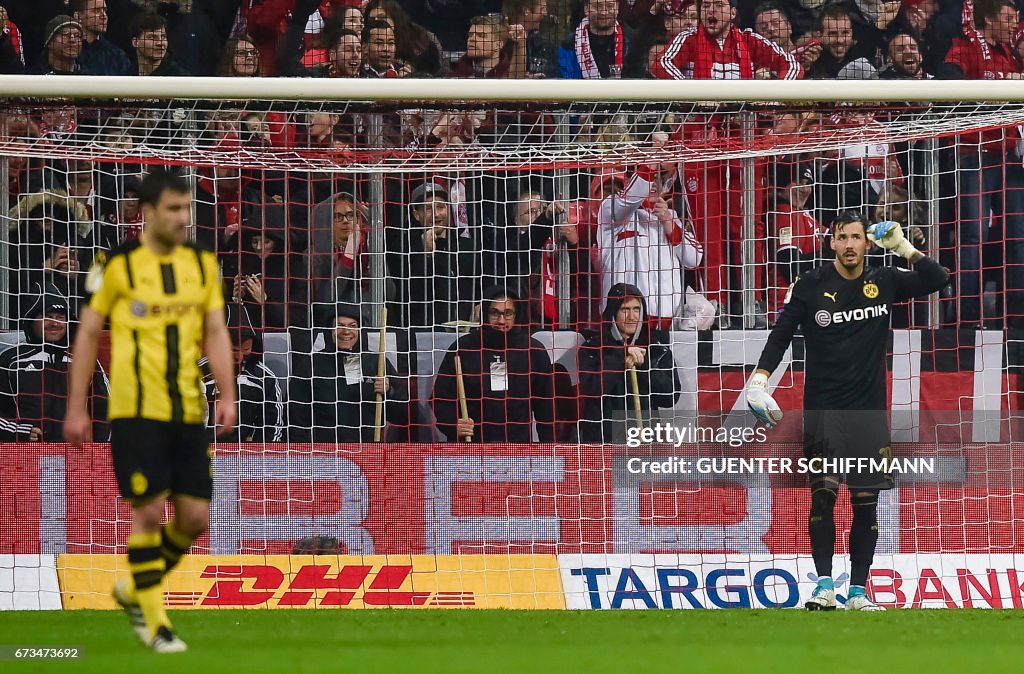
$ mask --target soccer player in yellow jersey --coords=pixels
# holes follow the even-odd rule
[[[85,402],[100,333],[109,317],[111,333],[110,409],[112,458],[121,496],[132,504],[132,524],[128,544],[129,579],[119,581],[113,590],[114,599],[124,608],[138,636],[156,652],[186,651],[186,644],[175,635],[164,608],[164,579],[208,526],[212,481],[211,453],[205,432],[207,408],[198,361],[205,352],[220,394],[215,414],[217,427],[228,433],[236,424],[236,398],[231,346],[225,322],[222,285],[215,255],[186,242],[191,196],[188,183],[178,175],[155,169],[141,182],[140,199],[144,215],[144,229],[139,239],[122,245],[104,258],[100,256],[87,277],[88,306],[82,310],[70,374],[70,396],[64,428],[66,440],[76,447],[89,440],[90,420]],[[168,496],[174,503],[174,517],[161,525]]]

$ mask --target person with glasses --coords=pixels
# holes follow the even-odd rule
[[[83,74],[113,76],[130,74],[132,64],[126,53],[106,36],[108,25],[107,0],[72,0],[70,7],[73,19],[80,23],[84,37],[79,63]]]
[[[579,352],[579,387],[582,411],[579,426],[579,442],[592,443],[625,442],[625,422],[634,424],[634,392],[630,370],[636,370],[636,384],[645,425],[649,423],[651,414],[657,409],[672,407],[680,396],[680,383],[676,372],[668,333],[651,327],[648,321],[646,300],[638,287],[620,282],[610,289],[603,315],[604,322],[599,332],[590,333]]]
[[[495,285],[486,291],[481,305],[482,325],[457,340],[447,352],[439,369],[433,393],[433,408],[438,428],[450,442],[532,442],[534,420],[540,442],[552,442],[554,438],[555,405],[552,366],[547,350],[524,329],[521,300],[515,292]],[[461,413],[456,356],[460,360],[467,415]]]
[[[82,25],[71,17],[66,15],[58,15],[48,22],[44,32],[45,38],[43,51],[36,64],[28,69],[28,74],[66,75],[82,74],[81,67],[78,60],[82,52],[83,31]]]

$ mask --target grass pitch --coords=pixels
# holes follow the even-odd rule
[[[154,674],[161,672],[177,674],[260,674],[264,672],[443,673],[553,672],[563,674],[697,672],[791,672],[836,670],[858,672],[1024,672],[1024,611],[953,610],[893,611],[873,614],[811,613],[796,610],[634,611],[603,612],[440,610],[216,610],[171,612],[172,621],[191,648],[186,654],[156,655],[141,646],[120,611],[0,612],[0,645],[77,646],[84,649],[84,657],[76,662],[3,661],[0,670],[6,673],[37,671]]]

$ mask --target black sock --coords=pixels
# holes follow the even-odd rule
[[[851,585],[865,586],[872,563],[878,537],[877,508],[878,496],[877,492],[859,492],[851,495],[851,503],[853,514],[853,519],[849,536],[849,545],[851,564]]]
[[[820,487],[813,490],[811,508],[808,523],[808,530],[816,572],[819,577],[832,576],[832,565],[835,548],[836,532],[834,516],[834,507],[837,497],[837,490],[833,488]]]

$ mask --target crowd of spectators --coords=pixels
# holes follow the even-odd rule
[[[410,425],[410,393],[394,371],[381,378],[361,348],[360,329],[375,323],[382,302],[393,326],[428,331],[474,329],[465,348],[476,353],[522,347],[499,374],[483,356],[462,359],[468,385],[510,398],[530,389],[558,398],[558,369],[544,359],[525,331],[565,326],[592,331],[588,365],[602,370],[604,344],[630,344],[623,322],[639,310],[645,329],[630,327],[645,351],[669,330],[741,327],[741,245],[748,215],[739,160],[581,169],[557,200],[555,172],[388,175],[375,203],[364,178],[341,174],[253,169],[230,164],[195,170],[195,239],[221,256],[226,298],[235,312],[238,377],[249,382],[247,405],[263,421],[240,430],[239,439],[278,440],[288,418],[303,419],[311,440],[367,439],[365,422],[355,436],[317,435],[371,413],[374,395],[387,396],[386,423]],[[780,79],[1020,79],[1024,70],[1018,48],[1024,34],[1012,0],[943,1],[677,0],[42,0],[32,3],[0,1],[0,74],[347,78]],[[867,221],[896,218],[958,274],[940,318],[951,325],[1015,327],[1024,320],[1024,168],[1020,130],[1016,127],[960,136],[946,143],[926,172],[916,144],[856,144],[835,152],[755,160],[756,324],[771,324],[795,275],[828,255],[827,223],[854,209]],[[44,322],[60,307],[72,323],[93,256],[139,234],[142,220],[135,191],[144,167],[126,162],[9,159],[11,295],[25,298],[41,287],[64,299],[42,306]],[[203,139],[218,151],[271,147],[334,153],[375,146],[436,151],[479,143],[513,143],[549,124],[542,113],[520,113],[513,124],[491,109],[387,111],[375,132],[366,113],[341,107],[305,111],[255,107],[202,118]],[[614,112],[573,119],[576,137],[597,143],[627,139],[648,143],[722,144],[740,133],[727,116],[713,113],[661,118],[648,129]],[[337,385],[275,391],[259,356],[263,333],[318,328],[329,336],[306,366],[336,373]],[[447,358],[432,408],[446,436],[515,440],[526,438],[521,427],[468,424],[455,408]],[[75,109],[57,105],[37,111],[4,111],[6,134],[44,139],[75,134]],[[108,127],[108,147],[171,141],[184,135],[178,119],[135,113]],[[760,115],[757,133],[790,133],[824,125],[870,127],[884,111],[839,110],[833,116]],[[503,413],[534,418],[545,439],[558,436],[559,410],[506,405]],[[652,374],[642,380],[654,407],[672,404],[672,377]],[[54,433],[12,420],[12,432],[50,437]],[[908,327],[932,320],[914,309],[897,320]],[[383,244],[371,246],[371,220],[383,224]],[[630,363],[666,365],[637,351]],[[589,426],[590,438],[607,435],[599,423]],[[603,415],[601,402],[582,406]],[[606,383],[620,397],[622,381]]]

